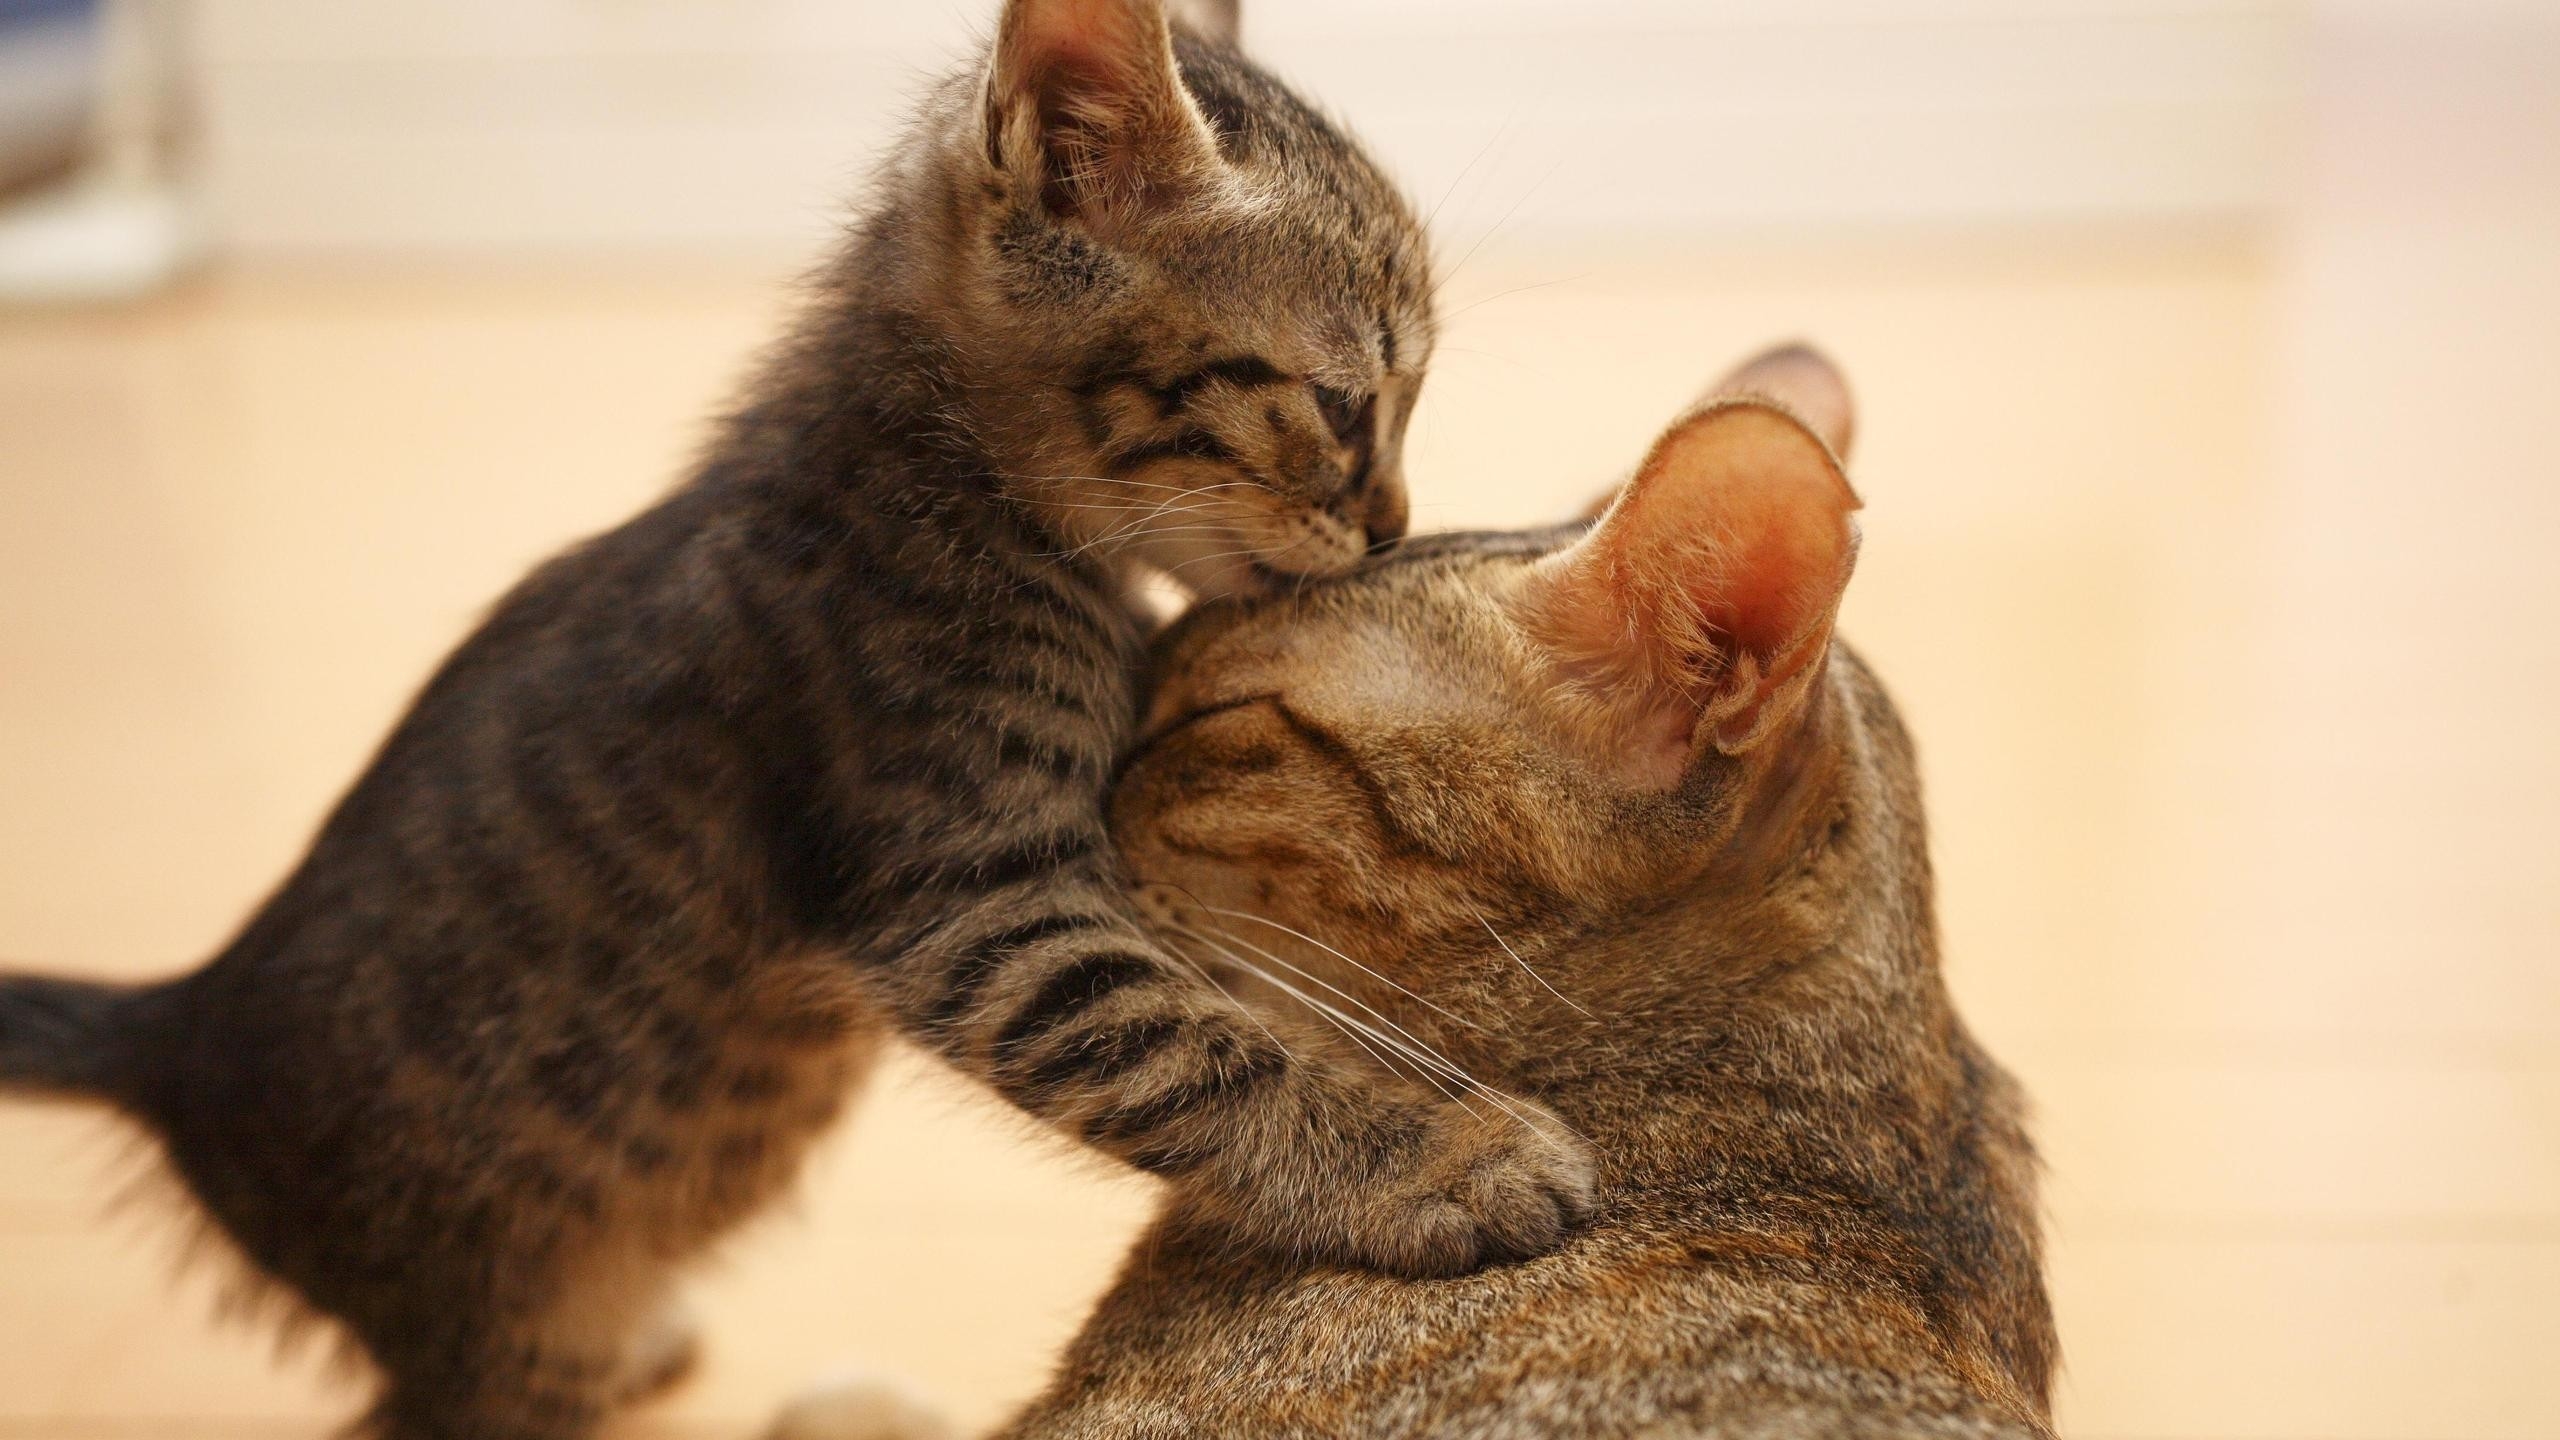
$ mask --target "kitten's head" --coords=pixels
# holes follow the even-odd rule
[[[1435,338],[1427,246],[1409,207],[1350,138],[1234,49],[1234,5],[1195,0],[1170,17],[1161,0],[1008,0],[983,71],[946,91],[928,122],[939,212],[916,218],[932,235],[916,254],[979,440],[1000,461],[1013,487],[1075,541],[1152,563],[1206,596],[1267,590],[1277,581],[1341,573],[1406,528],[1402,438]]]
[[[1458,953],[1493,956],[1487,923],[1535,918],[1544,934],[1659,907],[1721,862],[1800,837],[1841,685],[1828,664],[1835,614],[1854,561],[1856,500],[1836,457],[1848,436],[1847,392],[1826,362],[1799,348],[1763,358],[1674,425],[1595,525],[1522,535],[1430,537],[1406,543],[1359,574],[1261,604],[1208,607],[1176,628],[1159,651],[1160,691],[1115,801],[1115,823],[1134,875],[1157,886],[1173,916],[1269,948],[1285,926],[1386,968]],[[1311,967],[1333,967],[1324,954],[1294,946]]]

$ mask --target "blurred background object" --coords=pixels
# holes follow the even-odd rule
[[[173,279],[192,253],[193,225],[175,183],[176,99],[183,89],[178,0],[0,0],[0,303],[101,300],[141,295]]]
[[[1954,981],[1969,1017],[2036,1093],[2049,1162],[2065,1432],[2082,1440],[2551,1440],[2560,1422],[2560,793],[2560,150],[2560,5],[2500,0],[1246,0],[1249,45],[1369,136],[1440,232],[1447,328],[1411,451],[1421,525],[1527,525],[1577,509],[1714,370],[1770,339],[1802,333],[1837,352],[1861,392],[1867,543],[1844,628],[1901,695],[1924,748]],[[677,475],[918,86],[983,31],[994,0],[201,0],[138,27],[177,44],[105,127],[150,143],[27,142],[32,171],[142,176],[139,193],[200,195],[208,265],[146,304],[0,313],[0,955],[124,974],[161,973],[207,952],[284,867],[420,678],[491,597],[547,551],[633,511]],[[845,1362],[917,1377],[976,1422],[1026,1394],[1146,1211],[1146,1187],[1069,1159],[908,1063],[814,1177],[805,1215],[760,1229],[707,1288],[713,1361],[660,1433],[736,1438],[811,1373]],[[160,1224],[101,1225],[115,1137],[88,1117],[0,1107],[0,1438],[304,1440],[345,1402],[310,1365],[269,1369],[260,1340],[209,1326],[202,1282],[167,1298]],[[43,105],[0,82],[9,135],[60,135],[85,63]],[[103,43],[89,6],[44,4],[65,55]]]
[[[99,7],[88,0],[10,0],[0,7],[0,195],[11,194],[67,173],[77,162],[97,99]]]
[[[1248,9],[1251,44],[1283,72],[1304,77],[1395,161],[1417,194],[1439,196],[1461,177],[1508,208],[1515,234],[1729,233],[1736,227],[2220,220],[2264,216],[2276,205],[2302,7],[2274,0],[1281,0]],[[510,254],[534,247],[631,252],[705,246],[805,248],[834,222],[834,199],[892,129],[920,78],[987,24],[978,4],[827,0],[513,0],[404,5],[384,0],[205,0],[197,64],[205,102],[205,175],[228,243],[249,254]]]

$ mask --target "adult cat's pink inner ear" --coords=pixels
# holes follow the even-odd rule
[[[1665,435],[1592,533],[1546,565],[1529,594],[1531,627],[1555,646],[1568,675],[1596,696],[1647,775],[1680,774],[1702,745],[1738,754],[1771,735],[1794,711],[1827,649],[1836,612],[1854,563],[1858,499],[1826,444],[1792,414],[1757,401],[1722,401],[1692,414]]]
[[[990,79],[988,115],[991,155],[1002,168],[1037,170],[1032,177],[1052,211],[1100,225],[1129,218],[1138,207],[1184,193],[1216,159],[1215,141],[1180,81],[1163,0],[1012,0],[1003,14]]]

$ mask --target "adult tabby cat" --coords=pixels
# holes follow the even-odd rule
[[[1555,1255],[1461,1278],[1412,1282],[1232,1250],[1176,1206],[1140,1244],[1046,1395],[1004,1433],[1022,1440],[1719,1437],[2046,1437],[2054,1348],[2018,1094],[1957,1021],[1939,974],[1923,823],[1910,743],[1879,683],[1831,634],[1855,550],[1854,496],[1834,458],[1848,438],[1847,392],[1824,361],[1797,349],[1766,357],[1668,432],[1596,529],[1412,541],[1370,571],[1269,604],[1201,612],[1169,638],[1143,747],[1116,793],[1115,828],[1165,920],[1287,1028],[1294,992],[1360,1026],[1379,1074],[1438,1066],[1547,1107],[1598,1146],[1603,1190],[1593,1225]],[[841,1396],[802,1407],[784,1428],[791,1440],[866,1440],[937,1433]]]
[[[263,1276],[341,1325],[385,1378],[367,1432],[391,1440],[570,1440],[683,1362],[686,1337],[656,1324],[679,1266],[779,1190],[892,1024],[1034,1114],[1176,1184],[1248,1241],[1350,1263],[1437,1274],[1552,1247],[1589,1194],[1581,1150],[1281,1046],[1139,929],[1102,821],[1101,791],[1135,724],[1139,623],[1125,597],[1132,562],[1148,561],[1216,594],[1341,571],[1404,527],[1400,437],[1433,335],[1424,244],[1406,207],[1349,140],[1216,37],[1172,28],[1157,0],[1010,0],[986,64],[936,89],[819,299],[687,484],[645,515],[539,569],[438,672],[280,890],[205,970],[133,991],[30,978],[0,983],[0,1083],[113,1101],[150,1128],[206,1212]]]

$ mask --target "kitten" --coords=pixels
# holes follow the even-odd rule
[[[1463,1278],[1411,1282],[1230,1250],[1176,1209],[1144,1238],[1042,1399],[1004,1433],[1022,1440],[1357,1437],[2047,1437],[2055,1339],[2041,1277],[2032,1158],[2015,1087],[1964,1032],[1940,978],[1924,827],[1910,742],[1874,675],[1830,639],[1854,556],[1856,499],[1834,457],[1848,442],[1848,393],[1828,364],[1800,348],[1767,357],[1670,430],[1595,529],[1413,541],[1360,577],[1310,587],[1287,604],[1203,611],[1167,640],[1147,738],[1116,794],[1115,829],[1169,924],[1266,1002],[1275,1028],[1322,1001],[1387,1071],[1431,1068],[1543,1104],[1599,1147],[1603,1198],[1593,1226],[1556,1255]],[[797,1411],[782,1433],[799,1440],[932,1434],[931,1426],[856,1421],[840,1398]],[[1494,1112],[1516,1100],[1478,1090],[1469,1101]]]
[[[1339,1063],[1294,1055],[1140,928],[1102,821],[1101,792],[1133,726],[1141,636],[1124,594],[1139,561],[1219,595],[1342,572],[1406,524],[1398,451],[1434,332],[1424,242],[1408,209],[1350,140],[1216,37],[1173,28],[1156,0],[1010,0],[986,65],[936,89],[818,300],[688,482],[650,512],[538,569],[441,668],[278,892],[205,970],[133,991],[31,978],[0,983],[0,1083],[113,1101],[150,1128],[212,1221],[266,1279],[341,1326],[384,1377],[366,1433],[394,1440],[569,1440],[683,1365],[686,1336],[657,1322],[679,1267],[781,1190],[893,1026],[1041,1118],[1176,1184],[1229,1232],[1294,1254],[1439,1274],[1556,1245],[1588,1197],[1588,1163],[1574,1143],[1480,1118]]]

